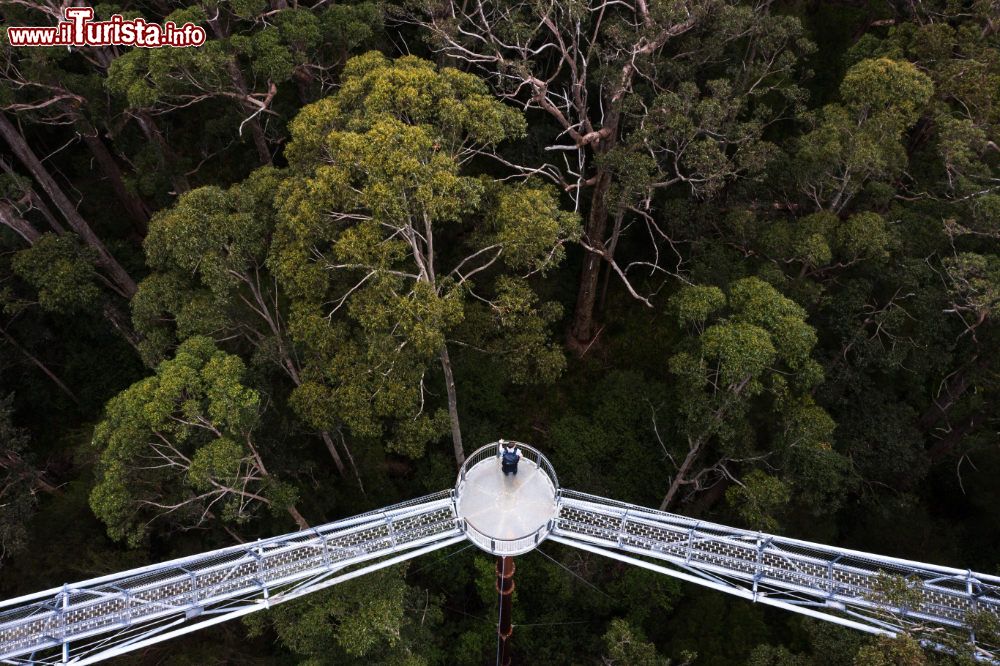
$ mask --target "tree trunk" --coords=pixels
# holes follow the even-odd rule
[[[306,105],[314,101],[313,96],[311,93],[311,88],[314,78],[310,72],[304,68],[296,68],[293,72],[293,79],[295,82],[299,99],[302,105]]]
[[[135,116],[143,133],[150,142],[157,146],[161,164],[168,174],[174,189],[175,194],[180,195],[190,190],[191,186],[185,174],[181,171],[176,154],[167,142],[155,121],[147,111],[138,111]]]
[[[257,118],[255,117],[250,119],[247,123],[250,129],[252,138],[256,149],[258,153],[258,157],[261,165],[268,165],[272,163],[272,158],[268,144],[262,127]]]
[[[242,98],[249,101],[241,105],[252,114],[260,111],[249,102],[251,98],[249,89],[244,76],[235,60],[230,60],[227,64],[227,69],[232,86]],[[254,144],[256,148],[261,165],[271,164],[272,158],[263,130],[256,116],[252,116],[244,123],[249,126]],[[222,40],[228,38],[230,31],[229,26],[222,21],[217,11],[215,17],[207,21],[218,39]]]
[[[346,468],[336,448],[332,438],[328,432],[325,430],[321,432],[321,436],[334,462],[340,476],[346,476]]]
[[[156,146],[160,164],[169,177],[174,188],[174,193],[178,195],[191,189],[186,176],[181,169],[178,157],[164,137],[153,117],[146,110],[136,109],[128,113],[131,117],[135,118],[141,130],[148,141]],[[113,47],[91,47],[89,50],[99,62],[102,69],[105,73],[109,70],[113,62],[118,56],[118,51]]]
[[[333,458],[336,466],[341,477],[346,477],[347,475],[344,464],[335,446],[335,444],[329,432],[324,430],[321,435],[327,447],[329,452]],[[346,441],[342,437],[341,442],[347,456],[349,464],[362,494],[366,493],[360,474]]]
[[[702,493],[685,508],[684,515],[687,517],[693,517],[705,515],[725,496],[725,492],[733,484],[728,478],[724,478],[713,485]]]
[[[666,511],[672,505],[681,486],[685,484],[687,475],[700,453],[702,442],[700,439],[691,445],[689,451],[681,465],[662,502],[659,508],[662,511]]]
[[[39,369],[63,392],[76,404],[80,404],[78,399],[75,395],[60,379],[57,375],[53,372],[40,360],[23,347],[4,329],[0,329],[0,333],[8,342],[13,347]]]
[[[262,127],[257,116],[254,116],[245,121],[250,130],[252,139],[261,165],[267,165],[272,163],[272,156]],[[250,93],[243,74],[235,62],[229,62],[228,67],[230,78],[234,87],[239,94],[246,99],[250,100]],[[251,104],[247,103],[242,105],[246,111],[252,114],[257,113],[260,109],[254,108]]]
[[[82,117],[76,122],[81,135],[102,174],[109,182],[116,196],[134,223],[137,230],[141,235],[145,235],[149,216],[149,212],[143,201],[127,188],[122,172],[117,162],[100,137],[97,129],[86,118]]]
[[[688,436],[689,451],[681,465],[660,506],[660,511],[666,511],[676,498],[681,486],[686,484],[688,474],[705,446],[717,430],[717,424],[721,423],[730,407],[738,400],[752,379],[752,375],[747,375],[738,383],[732,385],[729,389],[730,393],[714,413],[712,418],[714,422],[692,442]]]
[[[20,454],[9,449],[0,454],[0,468],[10,474],[16,474],[19,480],[28,481],[31,486],[31,493],[44,492],[50,494],[60,494],[60,489],[47,481],[44,477],[45,472],[34,468],[26,462]]]
[[[264,464],[263,459],[256,447],[248,435],[246,441],[247,445],[256,463],[261,475],[267,478],[272,478]],[[294,504],[290,504],[285,508],[302,531],[311,527],[298,510]]]
[[[310,528],[309,523],[304,518],[294,505],[289,505],[286,509],[301,530],[306,530]]]
[[[60,224],[44,201],[37,194],[33,189],[29,189],[25,197],[28,204],[39,211],[46,220],[52,230],[60,235],[66,234],[65,228]],[[7,161],[0,157],[0,170],[11,176],[17,176],[12,167]]]
[[[41,213],[52,230],[58,235],[64,235],[67,233],[65,227],[61,224],[48,206],[40,196],[32,189],[29,194],[31,205]]]
[[[973,375],[985,365],[977,353],[965,364],[944,381],[940,391],[941,395],[934,398],[930,407],[926,409],[919,420],[919,426],[923,432],[930,432],[941,419],[947,416],[949,412],[973,384]]]
[[[609,256],[614,256],[616,251],[617,245],[621,235],[622,225],[625,214],[625,208],[620,206],[615,214],[614,220],[614,224],[609,242],[606,249]],[[600,291],[600,296],[596,308],[597,313],[603,313],[606,305],[606,300],[607,292],[611,278],[612,271],[607,269],[604,273]]]
[[[932,464],[940,463],[945,457],[953,454],[956,447],[961,443],[981,425],[986,419],[982,413],[974,412],[957,425],[951,427],[949,432],[929,449],[928,458]]]
[[[63,215],[70,226],[88,246],[95,250],[98,256],[98,262],[114,283],[123,297],[130,298],[137,290],[135,282],[111,254],[82,217],[56,182],[32,151],[19,131],[7,118],[5,114],[0,113],[0,134],[10,146],[13,152],[31,173]]]
[[[465,460],[457,404],[457,396],[450,358],[446,344],[440,349],[440,359],[445,378],[448,401],[448,408],[450,419],[455,459],[458,467],[461,467]]]
[[[593,337],[595,307],[598,290],[600,272],[603,264],[603,256],[589,251],[585,258],[581,274],[578,293],[570,335],[571,346],[582,349]],[[611,175],[602,168],[598,173],[591,200],[591,206],[585,231],[586,238],[591,246],[602,249],[607,225],[608,212],[606,199],[611,183]]]
[[[33,245],[41,236],[40,232],[36,229],[16,211],[12,205],[0,200],[0,223],[8,227],[24,239],[29,245]]]

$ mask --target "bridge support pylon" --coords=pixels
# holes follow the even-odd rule
[[[497,576],[496,587],[499,598],[498,643],[498,663],[502,666],[511,666],[510,648],[512,641],[513,626],[512,621],[512,597],[515,586],[513,579],[515,568],[513,557],[497,556],[496,561],[496,572]]]

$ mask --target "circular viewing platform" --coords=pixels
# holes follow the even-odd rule
[[[457,513],[467,537],[480,548],[494,555],[509,556],[525,553],[531,550],[548,535],[551,523],[556,514],[558,483],[554,470],[545,456],[535,448],[519,442],[513,442],[522,454],[515,474],[503,475],[500,458],[501,440],[487,445],[475,451],[466,459],[459,472],[455,493]]]

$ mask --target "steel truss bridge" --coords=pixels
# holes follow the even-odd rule
[[[463,465],[455,488],[311,529],[54,588],[0,603],[0,664],[90,664],[270,607],[468,539],[490,554],[505,557],[526,553],[546,539],[747,599],[871,633],[893,636],[905,630],[945,630],[971,643],[981,661],[995,663],[994,646],[981,644],[968,624],[973,614],[990,613],[1000,619],[1000,577],[835,547],[705,522],[559,487],[553,468],[540,452],[520,443],[524,456],[517,477],[503,477],[497,464],[498,442],[477,450]],[[907,580],[906,603],[885,592],[886,580]]]

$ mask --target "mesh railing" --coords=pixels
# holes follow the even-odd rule
[[[959,628],[968,626],[971,613],[988,612],[1000,618],[1000,577],[854,551],[708,523],[571,491],[563,491],[552,534],[667,561],[689,571],[700,572],[712,581],[724,579],[753,590],[755,594],[792,594],[880,617],[890,622],[910,624],[926,622]],[[888,575],[904,580],[914,594],[905,595],[908,606],[895,599]]]
[[[211,622],[265,607],[262,601],[278,602],[458,541],[464,536],[485,550],[503,556],[528,552],[549,535],[563,543],[649,568],[655,559],[674,565],[674,570],[655,564],[655,570],[758,601],[870,631],[886,631],[916,625],[967,630],[973,613],[988,613],[1000,619],[1000,577],[856,551],[711,523],[561,488],[551,464],[539,450],[519,442],[523,463],[535,466],[553,490],[556,514],[530,533],[505,540],[486,534],[457,514],[469,470],[487,461],[496,461],[502,442],[494,442],[472,452],[459,470],[456,488],[311,529],[94,579],[0,603],[0,661],[36,663],[90,662],[102,657],[110,644],[131,650],[139,642],[169,637],[168,627],[199,628],[199,615],[217,614]],[[895,581],[886,581],[886,574],[899,578],[909,588],[906,595],[893,597]]]
[[[7,609],[0,612],[0,660],[173,616],[196,616],[205,610],[233,599],[252,598],[313,577],[460,534],[450,490],[376,512],[324,525],[313,529],[66,586],[6,602]]]
[[[588,506],[595,510],[618,516],[626,514],[633,519],[650,521],[658,525],[669,525],[674,531],[694,529],[699,533],[707,536],[716,535],[722,538],[754,542],[761,538],[767,540],[771,547],[782,552],[795,553],[825,562],[831,559],[836,559],[841,562],[853,562],[866,568],[891,572],[902,571],[908,572],[921,571],[923,577],[930,579],[960,577],[963,581],[971,573],[967,570],[931,564],[821,544],[722,525],[626,503],[572,490],[563,489],[559,493],[564,505]],[[973,578],[986,587],[1000,593],[1000,576],[976,573]]]

